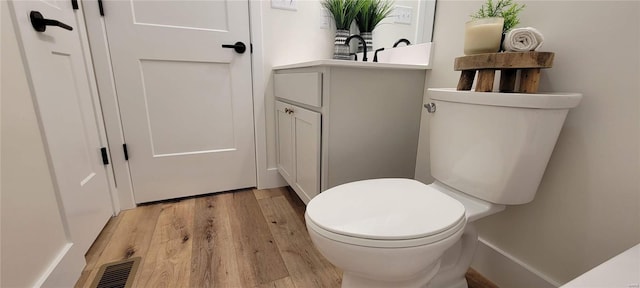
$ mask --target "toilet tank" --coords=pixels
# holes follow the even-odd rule
[[[431,175],[439,181],[466,194],[497,204],[524,204],[533,200],[569,109],[577,106],[583,95],[574,93],[539,94],[503,93],[491,93],[467,91],[457,91],[453,89],[429,89],[428,94],[435,106],[435,112],[429,113]]]

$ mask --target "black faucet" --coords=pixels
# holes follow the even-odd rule
[[[351,39],[356,38],[362,43],[363,47],[363,59],[362,59],[365,63],[368,59],[367,58],[367,54],[366,41],[359,35],[353,34],[355,35],[352,35],[347,38],[346,37],[345,44],[348,46],[351,40]]]
[[[404,38],[402,38],[400,39],[394,43],[393,47],[395,48],[396,47],[401,43],[405,43],[407,46],[411,44],[410,41]]]
[[[380,48],[376,50],[375,51],[373,61],[374,62],[378,62],[378,52],[385,50],[385,48]]]

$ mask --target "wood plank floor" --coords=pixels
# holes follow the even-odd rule
[[[122,211],[120,215],[111,219],[86,255],[87,264],[75,287],[89,287],[103,264],[140,256],[142,260],[138,269],[134,287],[315,287],[340,287],[342,273],[323,258],[313,245],[307,233],[304,221],[304,204],[288,187],[263,190],[248,189],[138,207],[131,210]],[[490,283],[470,282],[470,288],[498,288]],[[475,273],[474,279],[482,276]]]

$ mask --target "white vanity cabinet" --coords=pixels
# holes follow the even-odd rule
[[[274,92],[276,99],[276,162],[279,172],[303,201],[307,203],[320,192],[337,185],[358,180],[388,177],[414,178],[420,119],[426,67],[417,65],[397,65],[328,60],[274,67]]]

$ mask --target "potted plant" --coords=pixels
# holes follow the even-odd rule
[[[346,38],[350,36],[350,27],[356,16],[363,4],[362,4],[361,0],[323,0],[321,5],[331,13],[334,19],[336,27],[336,32],[334,46],[334,59],[348,60],[350,59],[349,48],[345,43]]]
[[[373,46],[372,33],[376,26],[392,12],[393,8],[393,1],[385,0],[358,0],[361,4],[361,9],[356,15],[355,20],[360,32],[360,34],[365,40],[368,51],[372,51]],[[361,52],[362,48],[359,48],[358,52]]]
[[[518,13],[526,6],[522,4],[513,3],[513,0],[498,0],[495,2],[492,0],[489,0],[474,14],[470,16],[474,19],[465,24],[465,40],[464,51],[465,55],[484,53],[494,53],[500,50],[502,35],[510,29],[519,24]]]

